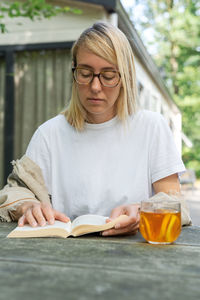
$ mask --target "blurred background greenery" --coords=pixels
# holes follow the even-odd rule
[[[143,42],[159,68],[162,76],[171,93],[174,100],[182,112],[182,121],[183,131],[193,143],[193,147],[190,148],[183,144],[183,159],[187,168],[191,168],[195,170],[197,177],[200,177],[200,1],[196,0],[130,0],[122,0],[123,5],[125,6]]]

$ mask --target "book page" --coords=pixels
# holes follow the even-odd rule
[[[72,223],[72,231],[76,226],[83,225],[102,225],[106,223],[106,219],[108,219],[108,217],[101,216],[97,215],[93,215],[89,214],[90,215],[84,215],[80,216],[75,219],[74,220]]]
[[[53,225],[49,225],[47,222],[47,225],[43,226],[32,227],[29,225],[28,224],[21,227],[19,227],[19,226],[14,229],[14,231],[35,231],[44,229],[48,229],[51,230],[53,228],[62,228],[66,230],[67,232],[71,232],[71,222],[66,223],[59,221],[56,220],[54,224]]]

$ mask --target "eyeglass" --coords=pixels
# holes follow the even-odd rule
[[[75,81],[79,84],[86,85],[92,82],[95,76],[99,78],[101,84],[106,87],[113,87],[117,86],[119,82],[121,77],[119,72],[114,70],[109,70],[101,71],[100,73],[96,74],[91,70],[85,68],[81,68],[77,67],[76,68],[72,68],[73,74]]]

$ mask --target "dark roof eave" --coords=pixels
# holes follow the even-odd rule
[[[75,1],[81,2],[88,3],[96,5],[100,5],[103,6],[108,13],[112,13],[116,11],[116,8],[118,0],[77,0]]]

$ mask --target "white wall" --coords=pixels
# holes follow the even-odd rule
[[[83,29],[88,27],[92,25],[95,21],[102,20],[109,21],[109,15],[107,14],[102,6],[93,5],[89,5],[81,2],[76,3],[72,1],[54,1],[55,4],[62,6],[67,6],[79,8],[82,10],[82,14],[77,15],[72,13],[62,14],[52,18],[48,19],[38,20],[32,21],[27,18],[19,18],[7,19],[6,24],[7,28],[9,32],[4,34],[0,34],[0,45],[24,44],[33,43],[40,43],[57,42],[72,41],[76,40],[83,30]],[[18,25],[19,23],[24,25]]]
[[[140,94],[139,101],[139,105],[141,108],[162,113],[172,130],[176,145],[179,152],[181,153],[182,146],[181,139],[181,135],[182,121],[181,114],[178,110],[174,111],[172,109],[162,93],[160,91],[155,83],[144,68],[144,67],[141,63],[137,57],[135,57],[135,63],[137,80],[142,84],[143,88]]]

